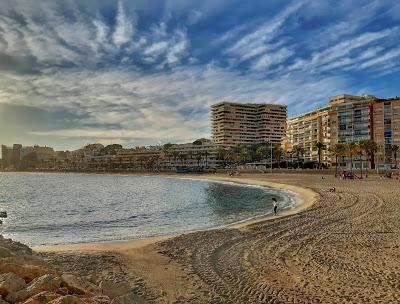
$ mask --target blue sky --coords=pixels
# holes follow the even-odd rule
[[[289,117],[327,104],[328,97],[342,93],[375,95],[382,98],[400,95],[400,2],[387,0],[371,1],[316,1],[312,0],[282,1],[205,1],[177,0],[173,1],[49,0],[28,1],[24,0],[0,0],[0,143],[10,144],[14,143],[52,145],[58,149],[75,149],[89,142],[120,143],[127,146],[190,141],[200,137],[210,137],[209,106],[217,101],[262,102],[288,104]]]

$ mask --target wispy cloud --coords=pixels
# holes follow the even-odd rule
[[[356,3],[350,1],[337,3],[305,0],[299,1],[238,2],[226,1],[157,1],[150,3],[143,1],[85,1],[69,0],[32,2],[21,0],[4,1],[0,9],[0,107],[7,104],[33,109],[40,109],[48,113],[69,113],[71,124],[56,124],[46,129],[29,126],[18,136],[27,140],[51,137],[65,143],[86,140],[108,140],[116,137],[120,142],[185,141],[209,135],[209,108],[211,104],[222,99],[249,102],[271,102],[287,104],[291,115],[325,104],[329,96],[344,92],[381,93],[399,95],[400,52],[397,44],[400,38],[399,18],[394,12],[400,7],[395,0],[361,0]]]
[[[116,25],[115,30],[112,37],[114,42],[117,46],[120,46],[131,41],[133,37],[134,28],[131,20],[132,16],[126,16],[123,6],[122,2],[120,0],[118,3],[118,10],[116,18]]]

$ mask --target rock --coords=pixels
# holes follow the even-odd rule
[[[19,242],[14,241],[11,239],[7,239],[2,236],[0,236],[0,243],[2,247],[5,247],[10,250],[17,254],[27,254],[31,255],[32,253],[32,249],[25,245]]]
[[[111,301],[109,297],[104,295],[102,296],[97,296],[88,298],[84,298],[83,300],[85,303],[86,304],[110,304]]]
[[[125,295],[117,297],[112,300],[111,304],[134,304],[135,302],[133,295],[129,294],[125,294]]]
[[[51,274],[47,274],[35,279],[29,284],[28,284],[26,288],[22,290],[8,294],[6,298],[6,301],[13,303],[24,301],[35,294],[39,293],[43,291],[56,291],[60,286],[62,281],[60,277],[55,276]]]
[[[47,303],[50,304],[85,304],[82,299],[79,298],[75,296],[69,295],[65,296],[62,296],[56,299],[49,302]]]
[[[100,288],[93,284],[85,281],[78,277],[72,274],[63,274],[61,277],[63,281],[61,286],[65,286],[73,293],[81,295],[93,295],[93,293],[99,293],[100,295],[101,291]]]
[[[0,260],[0,273],[7,273],[11,272],[24,279],[26,283],[30,282],[34,279],[49,273],[56,274],[57,272],[49,269],[43,266],[26,264],[26,262],[22,259],[19,259],[11,261]]]
[[[62,279],[59,277],[52,274],[47,274],[35,279],[27,286],[26,290],[30,293],[35,294],[44,291],[54,291],[60,288],[61,282],[62,284]]]
[[[100,288],[103,294],[107,295],[108,296],[113,299],[114,298],[124,295],[131,292],[131,288],[128,282],[124,281],[120,281],[102,280],[100,283]]]
[[[58,289],[57,292],[58,294],[63,295],[68,295],[69,293],[69,291],[67,287],[62,287]]]
[[[32,296],[32,297],[25,301],[24,304],[44,304],[49,302],[62,296],[54,292],[44,291],[40,293]]]
[[[27,299],[31,296],[26,290],[27,289],[22,289],[22,290],[14,292],[10,292],[6,297],[5,300],[10,303],[14,303],[21,302]]]
[[[0,245],[0,258],[2,258],[14,256],[14,253],[10,250],[4,247],[1,247]]]
[[[0,295],[5,296],[6,296],[11,292],[15,292],[24,288],[26,284],[24,280],[15,274],[13,273],[7,273],[3,274],[0,274]]]

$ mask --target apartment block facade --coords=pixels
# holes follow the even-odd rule
[[[275,104],[264,104],[236,103],[224,101],[220,103],[216,104],[211,107],[211,116],[212,138],[215,143],[224,147],[231,147],[240,144],[253,144],[269,142],[275,145],[280,145],[286,134],[287,106]]]
[[[371,124],[373,119],[372,110],[372,104],[377,97],[369,95],[361,96],[357,96],[342,94],[343,95],[334,96],[329,98],[329,104],[330,108],[329,113],[331,125],[330,132],[331,132],[330,136],[331,144],[351,142],[356,142],[362,139],[368,139],[372,138]]]
[[[400,98],[382,99],[370,95],[360,96],[344,95],[333,96],[329,100],[330,104],[330,108],[329,112],[331,125],[331,144],[339,143],[354,142],[364,139],[370,139],[376,142],[378,146],[378,150],[374,157],[374,163],[380,168],[389,169],[395,165],[395,159],[392,147],[394,145],[400,146]],[[355,161],[354,167],[360,167],[361,165],[364,167],[370,165],[365,155],[363,160]]]
[[[373,139],[378,145],[379,149],[375,156],[375,163],[378,165],[396,165],[397,157],[394,157],[394,153],[391,146],[395,145],[400,146],[400,97],[389,99],[377,99],[373,102],[372,107],[373,118],[372,129]]]
[[[293,147],[298,146],[302,147],[305,152],[302,158],[306,161],[311,161],[318,162],[319,158],[317,148],[316,150],[316,145],[319,141],[324,144],[325,148],[321,153],[321,163],[330,164],[330,156],[328,151],[330,144],[330,130],[329,107],[322,107],[310,112],[289,119],[287,123],[287,134],[286,141],[284,144],[284,150],[289,153],[293,151]]]

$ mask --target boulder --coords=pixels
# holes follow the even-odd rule
[[[40,293],[32,296],[32,297],[25,301],[24,304],[44,304],[49,302],[62,296],[54,292],[44,291]]]
[[[63,281],[61,285],[67,287],[70,292],[71,290],[71,293],[82,295],[93,295],[93,293],[101,293],[101,292],[100,288],[93,284],[89,282],[85,281],[78,277],[72,274],[63,274],[61,277]]]
[[[104,295],[100,296],[96,296],[88,298],[81,299],[83,300],[85,304],[110,304],[111,301],[109,297]]]
[[[60,286],[62,282],[61,278],[52,274],[47,274],[33,280],[26,288],[26,290],[30,293],[35,294],[44,291],[54,291],[61,287]]]
[[[106,280],[102,280],[100,283],[100,288],[103,294],[107,295],[108,296],[113,299],[114,298],[124,295],[131,292],[131,288],[129,283],[125,281]]]
[[[126,294],[121,296],[120,296],[113,299],[111,303],[112,304],[134,304],[135,302],[135,301],[132,294]]]
[[[35,279],[22,290],[8,294],[5,300],[11,303],[21,302],[24,301],[30,297],[43,291],[56,291],[60,286],[62,281],[60,277],[55,276],[51,274],[47,274]]]
[[[3,274],[0,274],[0,295],[5,296],[6,296],[11,292],[15,292],[24,288],[26,284],[24,280],[15,274],[13,273],[7,273]]]
[[[29,298],[31,295],[25,290],[27,289],[23,289],[15,292],[10,292],[5,298],[5,300],[9,303],[13,303],[22,302]]]
[[[26,264],[25,260],[20,259],[10,261],[4,260],[0,260],[0,273],[7,273],[11,272],[24,279],[26,283],[30,282],[34,279],[49,273],[56,274],[58,273],[53,270],[47,268],[43,266]]]
[[[85,304],[82,299],[81,299],[78,297],[70,295],[66,295],[68,296],[62,296],[47,303],[50,304]]]

